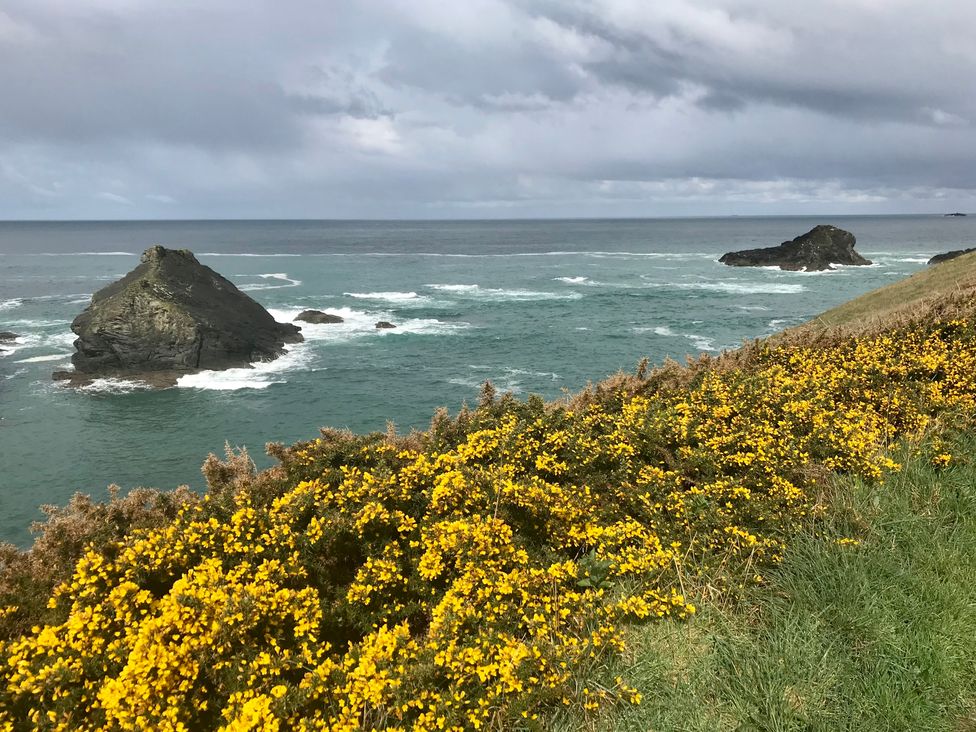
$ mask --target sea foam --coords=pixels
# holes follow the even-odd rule
[[[246,284],[238,287],[242,291],[254,291],[280,289],[300,286],[303,281],[291,278],[285,273],[265,273],[254,275],[238,275],[238,277],[245,277],[260,278],[264,280],[270,280],[282,282],[285,284],[264,284],[260,283],[254,284]]]
[[[70,357],[72,353],[60,353],[58,354],[54,354],[38,356],[17,360],[14,363],[26,364],[63,360]]]
[[[717,281],[715,282],[676,283],[662,283],[647,286],[660,287],[665,287],[686,290],[700,290],[720,292],[735,294],[797,294],[807,290],[806,286],[799,284],[761,283],[749,283],[729,281]]]
[[[553,292],[518,289],[486,288],[476,284],[429,284],[424,286],[436,291],[450,293],[454,295],[480,300],[497,302],[514,301],[571,300],[579,299],[583,296],[577,292]]]
[[[391,291],[379,291],[377,292],[348,292],[342,293],[346,296],[358,299],[386,302],[398,304],[419,304],[429,302],[429,298],[420,295],[416,292],[411,291],[407,292]]]

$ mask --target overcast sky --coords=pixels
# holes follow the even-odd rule
[[[219,218],[226,217],[393,218],[868,213],[976,211],[976,3],[971,0],[465,0],[0,0],[0,218]]]

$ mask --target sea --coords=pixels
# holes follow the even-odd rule
[[[64,504],[76,491],[104,499],[107,485],[206,488],[199,468],[209,453],[223,454],[226,445],[246,448],[260,468],[272,463],[264,454],[265,443],[313,439],[324,426],[364,432],[386,429],[391,420],[400,432],[425,428],[439,406],[455,412],[465,403],[474,404],[486,379],[500,391],[557,398],[649,358],[652,363],[720,352],[800,323],[851,298],[919,271],[935,253],[976,245],[976,217],[931,216],[722,218],[626,220],[398,221],[0,222],[0,330],[19,334],[0,354],[0,540],[26,547],[41,504]],[[69,368],[74,338],[69,324],[88,304],[92,294],[137,266],[141,252],[153,244],[188,249],[267,308],[280,321],[291,321],[303,308],[321,309],[345,318],[340,325],[302,325],[305,341],[277,360],[249,368],[187,375],[173,389],[151,390],[120,380],[102,380],[82,390],[51,381],[53,371]],[[816,274],[727,267],[716,261],[726,251],[778,244],[827,222],[855,233],[858,250],[874,263]],[[376,330],[379,320],[394,322],[395,329]]]

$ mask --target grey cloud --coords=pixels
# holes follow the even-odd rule
[[[561,59],[542,49],[517,40],[502,48],[492,44],[473,46],[423,30],[412,30],[399,32],[391,43],[386,56],[386,65],[377,75],[379,80],[394,87],[411,87],[442,95],[458,104],[469,104],[477,107],[505,109],[537,109],[549,103],[570,101],[582,90],[584,83]],[[537,101],[517,104],[516,99]]]
[[[935,36],[927,37],[914,16],[932,19],[932,13],[893,8],[888,15],[903,14],[899,35],[879,29],[873,38],[853,21],[847,33],[815,33],[817,17],[828,10],[810,2],[811,26],[805,26],[803,17],[788,25],[780,18],[769,19],[768,32],[782,31],[782,37],[790,39],[790,47],[766,65],[757,67],[753,54],[761,59],[767,50],[760,45],[737,53],[714,48],[676,21],[662,22],[655,35],[667,39],[667,46],[635,28],[608,23],[602,8],[587,4],[565,4],[539,0],[522,4],[528,11],[570,29],[599,38],[615,50],[610,57],[583,65],[601,81],[660,96],[685,93],[688,84],[704,89],[698,102],[705,109],[736,111],[752,101],[804,108],[831,115],[880,120],[906,120],[932,124],[921,112],[926,108],[941,105],[972,110],[974,100],[958,86],[968,69]],[[930,57],[918,59],[917,79],[899,79],[894,73],[890,83],[878,84],[888,59],[898,57],[900,48],[908,58],[913,46],[921,46]],[[763,13],[727,13],[729,28],[744,18],[762,17]],[[772,9],[775,3],[753,3]]]
[[[6,0],[0,26],[0,217],[618,215],[724,212],[731,206],[784,213],[806,205],[829,208],[831,200],[851,211],[898,210],[931,201],[976,202],[976,98],[968,93],[976,59],[967,31],[976,25],[976,9],[964,0],[948,0],[937,8],[819,0],[793,4],[762,0],[673,0],[641,4],[622,0],[480,0],[447,6],[434,0],[375,0],[329,4],[308,0],[167,4],[138,0]]]

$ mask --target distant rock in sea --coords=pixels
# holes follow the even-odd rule
[[[157,387],[174,383],[180,374],[248,366],[254,362],[271,360],[285,353],[284,344],[303,341],[299,326],[279,323],[259,304],[215,271],[199,263],[190,250],[171,250],[158,245],[144,251],[140,264],[123,278],[95,293],[89,306],[74,319],[71,328],[78,335],[72,360],[75,372],[58,372],[53,377],[83,384],[99,377],[137,377]]]
[[[392,329],[397,327],[397,326],[387,321],[380,321],[375,324],[375,329]]]
[[[17,334],[8,331],[0,332],[0,343],[12,341],[19,337]],[[0,347],[0,354],[5,350]]]
[[[967,215],[966,213],[954,212],[955,213],[950,213],[944,214],[944,217],[966,217]]]
[[[832,265],[868,265],[872,263],[853,250],[856,240],[852,233],[829,225],[819,225],[810,231],[792,240],[773,247],[730,252],[722,256],[719,261],[730,266],[778,266],[781,270],[798,271],[820,271],[833,269]]]
[[[971,252],[976,251],[976,248],[966,248],[968,249],[955,250],[935,255],[927,262],[928,265],[932,265],[947,261]]]
[[[328,324],[343,323],[344,319],[340,316],[316,310],[304,310],[295,317],[294,321],[299,321],[317,324]]]

